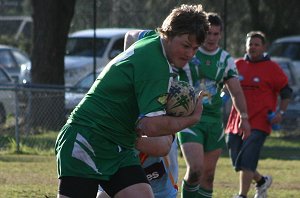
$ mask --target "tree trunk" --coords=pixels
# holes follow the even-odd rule
[[[75,4],[75,0],[32,0],[33,14],[32,16],[33,20],[33,37],[32,60],[32,70],[31,68],[32,83],[40,85],[59,85],[64,86],[64,58],[68,32],[74,12]],[[32,126],[36,127],[39,126],[44,128],[56,130],[56,129],[60,128],[65,120],[64,109],[64,91],[56,92],[36,91],[32,91],[31,98],[31,116]]]

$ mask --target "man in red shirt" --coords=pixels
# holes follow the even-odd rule
[[[236,65],[238,70],[241,84],[247,102],[248,115],[239,115],[233,106],[230,114],[225,132],[228,133],[228,146],[233,166],[235,167],[235,170],[240,172],[240,186],[238,198],[246,198],[253,179],[256,183],[256,191],[255,198],[267,197],[267,190],[270,186],[272,182],[272,176],[262,176],[257,170],[257,166],[260,152],[266,138],[271,132],[271,124],[280,123],[287,107],[292,94],[292,90],[288,84],[288,79],[281,68],[275,62],[271,61],[268,55],[264,53],[266,40],[265,36],[262,32],[256,31],[247,34],[246,41],[246,54],[244,58],[236,61]],[[239,119],[248,118],[251,126],[251,135],[246,139],[242,140],[242,132],[238,130]],[[268,113],[269,111],[276,112],[274,118],[268,121]],[[278,96],[280,96],[280,102],[277,103]]]

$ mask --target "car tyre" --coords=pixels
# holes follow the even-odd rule
[[[6,121],[6,112],[4,107],[2,103],[0,103],[0,124],[4,124]]]

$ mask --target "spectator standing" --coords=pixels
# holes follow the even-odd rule
[[[287,107],[292,94],[292,91],[288,84],[288,79],[278,64],[270,60],[269,56],[265,53],[266,47],[266,39],[264,34],[259,31],[252,31],[247,34],[246,39],[246,54],[244,58],[236,61],[237,68],[240,76],[240,81],[246,100],[249,117],[249,121],[251,126],[251,135],[244,141],[240,135],[240,131],[237,126],[240,121],[240,117],[234,107],[231,109],[226,130],[228,134],[228,146],[233,166],[240,174],[240,185],[239,194],[235,197],[240,198],[246,198],[252,181],[256,181],[256,191],[255,198],[263,198],[267,197],[267,190],[271,185],[272,181],[272,177],[267,175],[262,175],[258,172],[257,167],[260,153],[266,138],[271,132],[271,125],[280,123]],[[275,117],[269,121],[268,116],[269,111],[276,112]],[[281,99],[279,103],[277,101],[279,95]]]

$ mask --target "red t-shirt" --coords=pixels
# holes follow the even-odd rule
[[[277,100],[279,93],[282,88],[288,84],[288,78],[278,64],[270,60],[268,60],[257,62],[250,62],[246,60],[242,59],[237,59],[236,64],[240,77],[240,81],[246,100],[250,124],[252,129],[256,129],[261,130],[269,134],[271,133],[271,125],[267,118],[268,110],[276,111]],[[233,106],[231,111],[225,131],[227,133],[238,133],[238,126],[240,118],[237,112]]]

